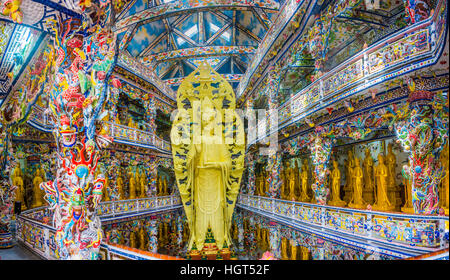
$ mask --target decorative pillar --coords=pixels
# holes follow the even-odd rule
[[[157,167],[158,167],[156,158],[153,155],[148,162],[149,164],[149,172],[150,178],[149,183],[149,187],[147,190],[147,196],[149,197],[156,196],[157,190],[157,175],[158,177]]]
[[[255,170],[256,160],[254,156],[254,154],[248,154],[247,158],[246,156],[247,162],[248,177],[247,188],[248,192],[246,192],[250,195],[254,195],[255,189]]]
[[[412,91],[409,97],[407,105],[403,108],[402,113],[397,119],[398,121],[395,125],[395,130],[398,140],[402,145],[405,151],[410,153],[409,158],[409,167],[404,165],[404,170],[408,177],[412,178],[412,203],[414,208],[414,212],[420,214],[435,214],[439,213],[439,202],[438,187],[441,180],[445,175],[439,159],[448,137],[448,112],[444,108],[446,102],[442,94],[435,94],[432,92],[420,90],[415,90],[414,80],[409,86]]]
[[[155,99],[155,96],[150,94],[147,108],[147,113],[145,116],[146,121],[150,128],[150,130],[149,132],[155,135],[156,135],[156,125],[155,121],[157,114]]]
[[[326,203],[329,192],[329,189],[327,183],[327,178],[330,172],[329,171],[328,164],[331,154],[334,138],[330,138],[330,133],[325,133],[324,128],[319,126],[320,127],[316,127],[315,132],[310,135],[309,142],[308,146],[311,152],[311,156],[314,167],[313,176],[314,174],[314,182],[312,186],[316,201],[318,204],[325,205]]]
[[[12,148],[9,139],[10,132],[9,129],[3,121],[2,115],[0,118],[0,140],[0,204],[0,249],[5,248],[13,247],[13,238],[11,230],[11,218],[14,213],[15,191],[16,186],[13,186],[10,176],[15,165]]]
[[[57,56],[54,61],[54,76],[52,89],[49,93],[51,111],[56,122],[54,134],[57,145],[58,159],[55,180],[40,184],[45,191],[45,197],[51,208],[55,210],[53,219],[56,230],[55,238],[61,259],[98,259],[98,253],[103,234],[100,221],[96,213],[96,209],[102,197],[103,186],[105,182],[105,177],[102,173],[95,177],[95,173],[100,155],[100,149],[107,146],[111,140],[108,135],[96,133],[96,126],[95,122],[99,116],[108,95],[108,82],[112,74],[117,57],[114,34],[109,31],[111,4],[99,10],[89,9],[91,13],[83,12],[83,20],[68,19],[60,25],[62,30],[55,30],[55,47]],[[79,30],[80,26],[94,27],[94,23],[91,17],[95,15],[103,19],[95,23],[96,28],[85,29],[83,33]]]
[[[157,253],[158,247],[158,235],[157,237],[158,231],[158,220],[156,219],[152,219],[150,220],[149,221],[147,231],[149,236],[148,249],[150,252]]]
[[[280,239],[281,241],[280,234],[280,229],[278,225],[276,223],[270,222],[269,225],[269,235],[270,241],[269,243],[270,247],[270,251],[277,259],[281,259],[280,244]]]
[[[269,183],[269,197],[273,198],[280,197],[280,195],[282,180],[280,179],[281,165],[281,152],[277,152],[273,154],[268,156],[268,163],[265,170],[269,172],[269,179],[268,177]]]

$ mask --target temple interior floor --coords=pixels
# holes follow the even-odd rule
[[[2,249],[0,249],[0,261],[3,260],[40,260],[41,258],[37,255],[33,253],[29,250],[19,243],[16,243],[12,248]]]

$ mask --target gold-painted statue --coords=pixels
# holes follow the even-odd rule
[[[136,189],[136,196],[137,198],[140,194],[140,173],[138,168],[136,168],[136,170],[134,174],[135,183]]]
[[[401,209],[401,211],[407,213],[414,214],[414,210],[412,202],[412,180],[410,176],[408,174],[406,178],[403,178],[403,183],[405,187],[405,203]],[[409,171],[410,166],[409,161],[406,166],[408,167],[406,167]]]
[[[137,241],[136,234],[135,230],[132,230],[130,233],[130,247],[135,248],[137,248]]]
[[[331,180],[330,178],[331,184],[331,199],[328,203],[328,205],[339,207],[344,207],[346,204],[346,202],[340,199],[340,189],[341,173],[338,167],[338,164],[336,160],[333,160],[332,165],[333,163],[333,170],[331,173]]]
[[[35,173],[35,177],[33,180],[33,199],[32,208],[40,207],[43,206],[42,193],[41,189],[40,188],[40,184],[44,181],[41,176],[39,169],[37,169]]]
[[[302,166],[302,170],[300,174],[301,186],[301,192],[299,200],[303,202],[310,202],[311,199],[308,195],[308,170],[305,160]]]
[[[144,198],[146,197],[147,187],[146,189],[147,184],[147,180],[146,175],[144,169],[141,174],[140,181],[140,198]]]
[[[295,185],[295,189],[294,193],[297,201],[299,201],[299,199],[301,192],[300,172],[299,171],[298,160],[296,159],[294,163],[294,175]]]
[[[308,248],[304,246],[300,246],[301,260],[310,260],[310,252]]]
[[[289,242],[291,243],[290,252],[290,260],[297,260],[297,245],[296,247],[295,242]]]
[[[187,248],[190,252],[194,244],[200,252],[203,248],[208,227],[210,227],[215,238],[218,249],[221,250],[225,244],[232,244],[230,239],[229,232],[232,217],[239,189],[243,169],[245,153],[245,139],[243,123],[235,110],[235,98],[231,85],[216,72],[207,63],[202,63],[199,67],[183,80],[178,90],[177,99],[178,112],[173,123],[171,134],[172,149],[175,175],[180,194],[191,231],[189,243]]]
[[[21,211],[23,211],[27,209],[25,202],[25,192],[23,180],[21,175],[22,173],[20,169],[20,163],[19,166],[15,169],[11,179],[13,187],[14,186],[16,186],[15,195],[15,201],[21,203]]]
[[[289,259],[288,250],[289,242],[288,244],[288,239],[285,237],[284,236],[281,240],[281,244],[280,248],[281,254],[281,259],[283,260],[287,260]]]
[[[136,185],[135,180],[133,175],[132,174],[129,178],[129,199],[135,199],[136,197]]]
[[[116,180],[117,187],[119,198],[119,200],[121,200],[125,198],[124,194],[123,181],[122,177],[119,172],[119,174],[117,178],[117,182]]]
[[[365,157],[363,162],[364,174],[363,179],[364,177],[364,188],[368,190],[372,190],[373,188],[374,183],[373,174],[373,165],[374,165],[372,156],[371,155],[369,148],[366,148],[365,153]]]
[[[146,241],[147,239],[146,237],[147,235],[145,230],[144,227],[141,227],[139,230],[139,249],[142,250],[146,251],[147,249],[147,245]]]
[[[352,172],[353,178],[353,196],[351,201],[348,206],[354,208],[364,208],[368,205],[367,204],[363,199],[363,172],[361,167],[360,166],[360,162],[358,157],[355,157],[354,162],[355,166]]]
[[[294,201],[295,201],[296,197],[295,194],[295,190],[296,180],[294,170],[293,168],[289,167],[288,170],[288,183],[289,181],[288,188],[288,194],[287,199]],[[287,165],[290,166],[290,165],[291,164]]]
[[[169,195],[168,188],[167,177],[164,177],[163,182],[163,194],[165,195]]]
[[[387,192],[388,183],[387,178],[389,176],[388,169],[384,163],[384,158],[382,154],[378,154],[378,164],[375,168],[375,172],[376,182],[375,186],[376,192],[375,203],[373,206],[373,210],[385,211],[389,211],[394,209],[394,207],[389,200]]]
[[[288,188],[289,182],[289,177],[288,173],[289,162],[286,162],[286,164],[284,168],[281,173],[282,181],[280,194],[280,198],[282,199],[286,199],[286,189]]]
[[[395,176],[396,178],[396,171],[395,173],[396,165],[396,157],[392,150],[393,145],[391,144],[393,143],[389,143],[388,146],[388,153],[385,158],[386,158],[386,165],[388,169],[388,187],[390,188],[394,188],[396,185]]]
[[[264,188],[263,193],[262,195],[267,197],[268,195],[269,190],[270,186],[268,178],[269,178],[269,173],[270,172],[266,171],[263,173],[265,174],[264,179],[265,177],[264,182]]]

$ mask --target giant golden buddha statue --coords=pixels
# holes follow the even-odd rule
[[[239,189],[243,168],[245,153],[245,143],[244,128],[241,120],[235,110],[235,97],[231,85],[216,72],[207,63],[202,63],[197,70],[184,79],[178,90],[177,97],[178,112],[173,123],[171,134],[172,148],[175,176],[191,232],[188,247],[188,253],[192,248],[194,244],[200,252],[204,246],[207,231],[210,227],[215,238],[218,250],[222,249],[225,243],[229,245],[232,244],[229,232],[232,217]]]

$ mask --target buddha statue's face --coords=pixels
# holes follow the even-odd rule
[[[392,147],[393,147],[392,143],[389,143],[388,146],[388,151],[391,152],[392,152]]]
[[[334,159],[333,163],[333,167],[336,169],[338,166],[337,160],[336,162]]]
[[[378,155],[378,159],[380,164],[384,163],[383,162],[383,157],[380,153],[380,155]]]
[[[359,165],[359,158],[356,157],[355,160],[355,164],[358,165]]]

